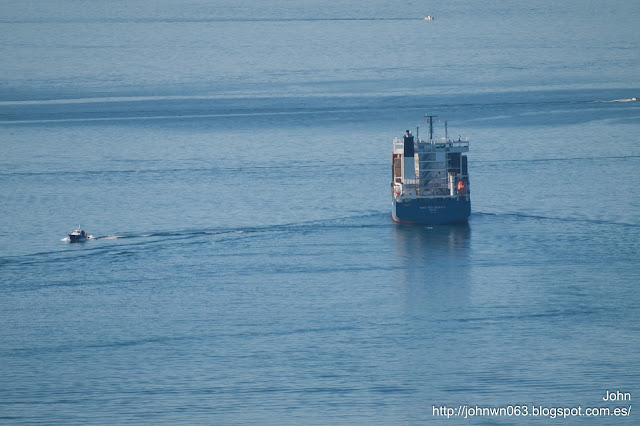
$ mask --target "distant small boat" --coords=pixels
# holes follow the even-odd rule
[[[434,19],[434,17],[430,15],[427,15],[424,19],[424,20],[429,21],[435,20]]]
[[[632,96],[631,101],[637,101],[640,99],[637,97],[633,97]]]
[[[68,235],[71,243],[82,242],[83,242],[87,241],[90,237],[85,231],[81,229],[80,225],[78,225],[78,227]]]

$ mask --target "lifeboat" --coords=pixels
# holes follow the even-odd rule
[[[466,185],[464,181],[465,180],[459,180],[457,186],[457,193],[460,195],[465,195],[466,193]]]

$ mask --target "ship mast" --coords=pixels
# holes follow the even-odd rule
[[[433,138],[433,124],[434,118],[437,118],[437,116],[431,115],[425,115],[425,119],[428,118],[429,120],[429,140],[430,142]]]

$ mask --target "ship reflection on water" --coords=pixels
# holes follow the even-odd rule
[[[415,263],[417,259],[432,260],[438,259],[443,260],[450,259],[454,261],[460,261],[467,257],[470,243],[471,233],[471,228],[469,224],[452,225],[428,226],[396,224],[395,227],[394,238],[396,245],[397,253],[401,259],[405,258],[410,262]]]
[[[414,318],[432,319],[436,317],[443,319],[466,309],[470,292],[471,280],[470,274],[471,268],[470,252],[471,228],[468,224],[435,226],[396,225],[394,231],[396,262],[397,267],[395,277],[397,284],[403,287],[405,292],[407,314]]]

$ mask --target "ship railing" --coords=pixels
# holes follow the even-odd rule
[[[453,184],[451,179],[447,179],[445,176],[440,178],[407,179],[404,179],[402,183],[396,182],[392,182],[391,185],[393,191],[407,195],[412,193],[418,196],[438,196],[442,197],[449,196],[461,196],[468,195],[470,192],[467,186],[464,194],[459,194]],[[456,178],[464,178],[468,179],[468,175],[458,176]]]
[[[447,197],[452,196],[451,192],[450,192],[449,188],[443,187],[432,187],[428,188],[421,188],[421,189],[419,193],[420,196],[434,196]]]
[[[427,140],[420,140],[418,144],[418,151],[428,151],[432,150],[434,146],[448,147],[459,148],[469,148],[469,139],[470,138],[466,137],[455,140],[453,139],[447,139],[443,138],[440,140],[435,139]]]
[[[402,184],[406,187],[416,187],[420,185],[420,179],[404,179],[402,182]]]

